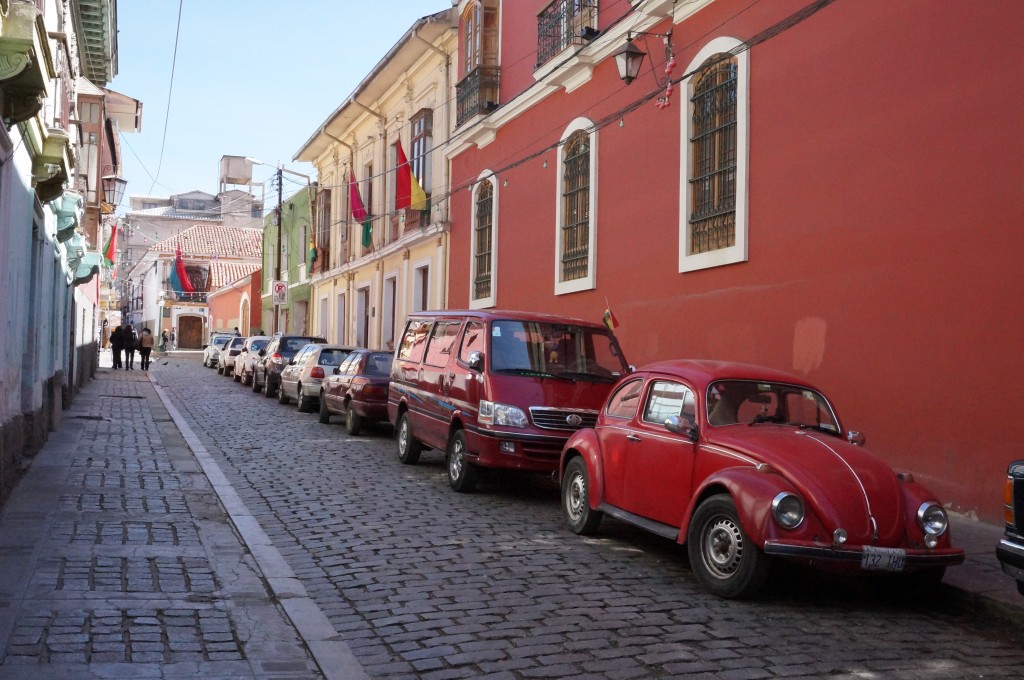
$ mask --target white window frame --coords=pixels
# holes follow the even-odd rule
[[[691,209],[691,198],[689,182],[692,173],[690,142],[692,134],[692,106],[689,101],[692,95],[694,76],[687,80],[680,89],[685,105],[681,107],[680,164],[679,265],[679,273],[699,270],[748,261],[749,135],[749,87],[750,79],[749,50],[744,50],[735,55],[737,66],[737,162],[735,221],[735,245],[705,253],[690,254],[689,229],[689,217]],[[707,44],[684,69],[683,73],[690,73],[697,69],[708,59],[716,54],[728,52],[742,45],[742,41],[729,37],[718,37]]]
[[[598,135],[593,122],[586,118],[580,117],[571,122],[562,134],[557,156],[558,160],[555,187],[555,244],[554,295],[560,295],[594,289],[596,285],[596,236],[598,220],[597,205],[598,179]],[[590,144],[589,203],[588,247],[588,271],[587,276],[569,281],[561,281],[562,269],[562,228],[564,223],[563,198],[564,158],[564,144],[573,133],[591,128],[589,134]]]
[[[473,189],[471,203],[471,231],[469,279],[469,309],[476,309],[492,308],[496,306],[497,290],[497,262],[498,227],[499,185],[498,178],[489,169],[481,172]],[[478,299],[473,299],[474,282],[476,275],[475,261],[476,245],[476,200],[481,183],[485,179],[491,183],[492,191],[491,280],[491,295]]]

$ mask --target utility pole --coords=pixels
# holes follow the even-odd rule
[[[278,192],[277,221],[277,252],[276,263],[275,282],[282,281],[281,272],[281,262],[283,249],[282,238],[282,214],[283,194],[282,167],[279,166],[276,175],[277,188]],[[279,331],[279,323],[280,313],[279,306],[275,301],[274,310],[274,321],[273,328],[275,334]]]

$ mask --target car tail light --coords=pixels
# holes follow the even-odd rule
[[[275,353],[270,356],[271,361],[276,364],[284,364],[284,357],[279,353]]]
[[[323,368],[319,366],[317,366],[311,369],[311,377],[317,379],[323,379],[325,375]]]
[[[1014,515],[1014,495],[1013,491],[1014,481],[1013,476],[1008,474],[1004,486],[1004,520],[1007,525],[1013,525],[1015,520]]]

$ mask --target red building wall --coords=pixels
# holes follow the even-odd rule
[[[607,298],[622,325],[617,332],[633,364],[680,356],[750,361],[803,374],[821,385],[837,404],[847,426],[866,431],[869,447],[899,468],[908,469],[958,510],[975,509],[988,520],[1001,518],[1001,487],[1006,461],[1022,456],[1016,402],[1024,372],[1024,326],[1018,310],[1024,287],[1015,262],[1024,246],[1024,59],[1024,3],[945,2],[941,12],[926,1],[835,2],[798,25],[750,49],[749,261],[685,274],[678,273],[681,109],[687,103],[678,90],[669,110],[646,104],[598,132],[597,289],[557,297],[554,292],[557,149],[498,174],[497,307],[539,310],[599,319]],[[555,142],[578,115],[597,121],[656,87],[650,72],[625,87],[610,59],[598,65],[590,82],[569,94],[561,90],[499,129],[496,141],[453,157],[453,187],[473,181],[483,169],[499,170]],[[748,39],[807,3],[784,1],[756,4],[720,0],[674,27],[679,73],[701,48],[718,35]],[[453,193],[449,306],[469,305],[471,193],[463,189]],[[512,20],[518,4],[504,2],[502,60],[520,49],[536,8]],[[513,100],[510,82],[527,88],[527,79],[503,77],[501,102]],[[659,74],[665,60],[656,39],[646,43]]]

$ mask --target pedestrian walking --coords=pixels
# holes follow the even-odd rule
[[[241,335],[240,331],[238,327],[234,327],[234,334],[236,337],[240,337]]]
[[[141,369],[147,372],[150,365],[150,356],[156,340],[150,329],[147,326],[143,331],[139,341],[139,347],[141,362]]]
[[[117,326],[111,333],[109,339],[112,352],[112,369],[122,369],[122,360],[121,356],[123,347],[123,333],[121,327]]]
[[[170,335],[171,349],[177,350],[176,349],[176,337],[175,332],[173,329],[170,331]]]
[[[126,325],[122,335],[125,352],[125,358],[126,370],[133,370],[134,366],[135,356],[136,349],[138,345],[138,336],[133,326]]]
[[[164,329],[161,334],[161,340],[160,347],[161,351],[165,351],[166,352],[169,347],[169,338],[168,333],[166,329]]]

